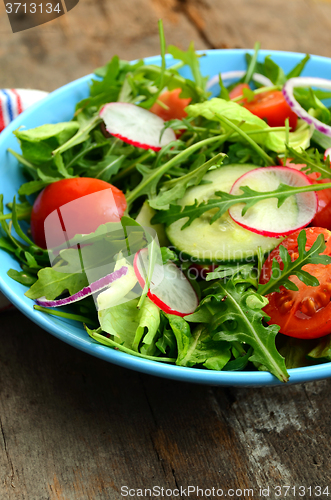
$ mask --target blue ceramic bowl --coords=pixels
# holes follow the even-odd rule
[[[81,326],[75,322],[47,315],[33,309],[33,301],[25,297],[26,288],[8,277],[6,273],[10,267],[19,270],[19,266],[13,257],[0,249],[0,289],[16,307],[38,325],[63,341],[90,354],[115,364],[141,372],[176,380],[204,384],[230,386],[269,386],[282,384],[274,376],[267,372],[221,372],[168,365],[135,357],[93,342]],[[20,150],[18,143],[12,132],[20,126],[24,126],[28,129],[45,124],[71,120],[74,113],[75,103],[89,95],[89,84],[92,74],[71,83],[53,92],[45,99],[31,107],[11,123],[0,136],[0,192],[4,194],[5,203],[10,202],[24,180],[18,162],[6,149]],[[246,50],[208,50],[201,59],[202,73],[211,77],[218,73],[246,68],[245,57]],[[306,382],[331,377],[331,362],[320,365],[290,370],[290,384]],[[304,75],[321,77],[331,79],[331,59],[313,55],[305,68]],[[277,51],[260,51],[261,60],[268,55],[287,72],[302,58],[303,54]],[[145,60],[150,64],[160,64],[160,57],[156,56]],[[189,70],[182,70],[183,77],[191,77]],[[169,56],[168,63],[173,62]]]

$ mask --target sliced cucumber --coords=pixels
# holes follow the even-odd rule
[[[150,227],[156,231],[158,238],[160,246],[169,246],[169,241],[166,234],[164,224],[151,224],[151,218],[157,213],[154,209],[150,207],[147,201],[145,201],[141,208],[139,213],[136,218],[136,222],[137,222],[144,227]]]
[[[180,251],[194,259],[203,262],[253,260],[257,254],[259,246],[264,253],[268,253],[281,242],[281,238],[273,238],[260,235],[245,229],[232,220],[227,212],[212,224],[209,223],[215,211],[211,210],[194,220],[185,230],[181,229],[188,218],[180,219],[169,226],[166,232],[171,243]],[[253,165],[227,165],[211,171],[204,176],[204,181],[210,182],[188,189],[185,195],[178,203],[183,206],[194,204],[195,200],[202,202],[214,197],[216,191],[224,191],[229,193],[234,183],[240,176],[257,167]]]

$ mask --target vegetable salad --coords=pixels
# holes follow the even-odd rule
[[[331,292],[331,181],[330,157],[324,151],[331,146],[327,128],[331,121],[330,110],[324,102],[331,94],[326,83],[317,91],[299,77],[309,60],[308,54],[287,75],[269,56],[260,62],[258,43],[253,54],[247,54],[247,71],[222,75],[222,68],[215,69],[217,75],[203,76],[200,70],[200,58],[192,44],[186,52],[170,45],[166,51],[173,56],[173,62],[166,64],[163,30],[160,23],[161,66],[149,65],[141,61],[130,63],[115,57],[96,72],[91,84],[89,97],[77,103],[75,117],[69,122],[14,131],[21,147],[21,154],[12,151],[25,173],[26,181],[19,189],[17,198],[5,208],[0,196],[1,248],[15,255],[21,265],[22,271],[8,270],[9,277],[29,287],[25,295],[36,302],[36,309],[80,322],[94,341],[139,357],[189,367],[216,370],[267,370],[285,383],[288,379],[288,369],[331,360],[330,296]],[[50,249],[44,221],[62,207],[81,199],[82,203],[75,217],[76,226],[71,230],[51,231],[54,238]],[[193,79],[181,77],[180,69],[189,66]],[[288,85],[294,79],[301,83],[291,88],[293,103],[289,102]],[[102,271],[106,257],[114,265],[109,272]],[[157,284],[157,272],[163,273]]]

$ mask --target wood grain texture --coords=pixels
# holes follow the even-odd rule
[[[117,54],[122,58],[131,59],[153,55],[159,53],[157,18],[163,18],[167,42],[185,49],[193,39],[196,49],[240,47],[252,47],[257,39],[261,42],[262,48],[308,52],[331,57],[331,2],[316,0],[234,0],[230,2],[223,0],[80,0],[79,4],[65,16],[36,28],[12,35],[3,2],[0,6],[0,58],[2,87],[26,87],[52,90],[66,83],[91,72]]]
[[[237,488],[247,492],[238,498],[258,498],[259,487],[270,487],[269,499],[276,500],[275,486],[329,486],[331,491],[330,453],[331,405],[329,396],[331,385],[329,380],[304,385],[254,389],[228,389],[185,384],[146,376],[106,363],[74,349],[41,330],[14,309],[0,315],[0,500],[115,500],[123,498],[120,487],[141,488],[164,487]],[[331,2],[303,0],[234,0],[230,2],[223,0],[80,0],[80,4],[64,17],[40,27],[12,35],[3,6],[0,2],[0,87],[33,87],[50,90],[88,73],[117,53],[123,58],[130,59],[156,54],[159,50],[157,19],[163,17],[167,41],[186,49],[191,39],[198,49],[230,47],[251,47],[259,39],[263,48],[302,51],[331,56]],[[307,494],[299,498],[313,498]]]
[[[146,376],[108,364],[76,350],[49,335],[14,310],[1,315],[0,388],[0,499],[48,499],[53,500],[120,499],[122,486],[138,489],[152,488],[156,485],[165,488],[186,488],[190,485],[208,488],[252,490],[256,493],[242,498],[255,498],[260,487],[284,485],[330,485],[330,400],[331,380],[289,387],[254,389],[236,389],[216,388],[186,384]]]

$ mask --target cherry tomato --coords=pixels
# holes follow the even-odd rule
[[[275,91],[267,91],[256,94],[253,100],[249,102],[245,99],[242,100],[243,106],[253,114],[264,120],[272,127],[284,126],[286,118],[289,118],[289,125],[291,130],[295,130],[298,118],[287,103],[281,91],[273,90]],[[240,84],[234,88],[230,94],[231,98],[237,97],[242,94],[243,88],[249,88],[248,84]]]
[[[270,318],[269,324],[276,324],[280,326],[280,332],[288,336],[307,339],[318,338],[331,333],[331,265],[315,264],[306,264],[303,269],[317,278],[320,284],[316,287],[306,285],[295,276],[291,276],[290,280],[298,286],[299,291],[291,291],[281,287],[281,292],[274,292],[266,296],[270,303],[263,309]],[[323,233],[326,243],[324,254],[331,255],[331,232],[323,228],[313,227],[305,229],[307,237],[306,251],[312,246],[319,234]],[[273,258],[282,265],[279,253],[279,246],[270,253],[270,254],[263,266],[260,281],[263,284],[269,281],[271,274]],[[297,237],[301,231],[296,231],[281,243],[288,251],[293,261],[298,257],[298,250]]]
[[[327,228],[329,230],[331,230],[331,188],[320,191],[317,192],[318,200],[318,206],[316,214],[314,218],[311,223],[311,225],[316,226]],[[324,179],[320,180],[313,181],[319,184],[331,182],[331,179]]]
[[[191,101],[191,98],[179,98],[182,89],[178,88],[170,91],[166,91],[161,94],[158,98],[158,100],[164,103],[169,109],[165,109],[156,102],[149,110],[166,121],[173,119],[181,119],[186,117],[185,107],[189,105]]]
[[[331,188],[320,191],[317,191],[318,201],[318,206],[316,214],[310,225],[314,227],[323,227],[331,231]],[[313,183],[319,184],[331,182],[331,179],[319,179],[320,173],[315,172],[306,175],[311,179]],[[296,164],[290,163],[291,159],[287,159],[286,166],[299,170],[306,165],[300,164]]]
[[[76,178],[64,179],[53,183],[47,186],[44,190],[40,192],[34,203],[31,216],[31,229],[32,237],[35,243],[42,248],[47,248],[46,243],[44,225],[45,219],[53,212],[63,207],[61,211],[62,223],[54,225],[51,236],[52,247],[62,244],[64,240],[64,236],[61,224],[65,226],[67,232],[66,236],[69,240],[76,234],[88,234],[96,230],[98,226],[107,222],[112,222],[119,221],[123,214],[127,206],[124,194],[117,188],[102,180],[82,177],[83,178]],[[98,197],[94,196],[85,198],[79,205],[72,215],[66,213],[64,205],[78,199],[98,192]],[[55,221],[59,220],[58,214]],[[48,247],[50,247],[49,240]]]
[[[246,89],[250,89],[250,86],[246,83],[240,83],[232,89],[229,93],[230,100],[231,99],[233,99],[239,97],[243,95],[243,90]]]

